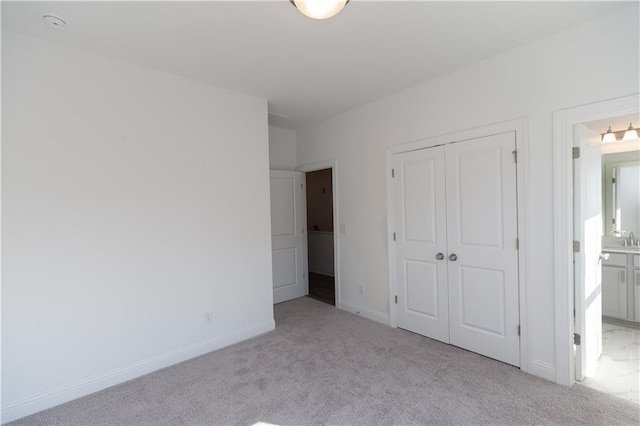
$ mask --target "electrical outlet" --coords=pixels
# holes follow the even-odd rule
[[[213,313],[214,312],[211,311],[203,313],[202,320],[203,320],[203,324],[211,324],[213,321]]]
[[[358,295],[363,295],[364,293],[364,288],[363,284],[359,284],[358,287]]]

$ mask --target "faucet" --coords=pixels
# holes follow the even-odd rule
[[[633,245],[638,243],[636,241],[634,244],[634,239],[635,235],[634,232],[630,232],[629,237],[629,246],[635,246]]]

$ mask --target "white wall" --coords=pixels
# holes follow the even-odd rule
[[[294,171],[296,167],[296,132],[292,130],[270,126],[269,129],[269,156],[270,168],[276,170],[281,170]]]
[[[634,4],[616,12],[553,36],[514,50],[406,91],[401,92],[298,132],[297,161],[299,165],[332,158],[338,162],[338,182],[339,224],[346,224],[348,233],[339,235],[341,298],[344,304],[375,312],[382,318],[389,313],[386,208],[386,176],[385,153],[388,147],[407,142],[523,117],[528,120],[529,156],[518,161],[529,171],[525,183],[527,240],[523,241],[528,255],[528,303],[527,334],[530,364],[523,369],[550,379],[555,379],[552,171],[552,113],[557,110],[639,92],[639,60],[638,5]],[[357,294],[358,283],[364,283],[366,289],[363,296]]]
[[[8,31],[2,33],[3,250],[2,325],[2,408],[5,422],[162,367],[273,329],[267,106],[266,100],[242,95],[153,70],[72,49]],[[211,311],[212,324],[203,325],[203,313]]]

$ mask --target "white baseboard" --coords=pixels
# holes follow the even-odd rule
[[[555,365],[542,361],[536,360],[532,360],[529,369],[527,369],[527,373],[540,377],[553,382],[556,382],[556,370]]]
[[[388,313],[384,313],[374,310],[362,307],[359,307],[346,302],[340,302],[338,308],[352,313],[382,324],[389,326],[390,324],[390,317]]]
[[[237,331],[227,335],[202,341],[156,356],[121,367],[113,370],[76,381],[24,399],[9,403],[2,407],[0,420],[2,424],[10,422],[35,413],[90,394],[158,370],[248,339],[265,333],[275,329],[275,320],[269,320]]]

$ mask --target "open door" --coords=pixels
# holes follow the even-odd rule
[[[278,303],[307,295],[308,291],[304,273],[306,254],[304,238],[304,232],[302,182],[302,174],[298,172],[270,170],[271,207],[272,255],[273,281],[273,303]]]
[[[602,352],[602,309],[601,286],[601,240],[602,234],[601,155],[600,134],[582,125],[576,125],[574,129],[574,148],[579,148],[579,155],[574,161],[574,239],[580,245],[574,248],[574,290],[575,332],[581,337],[575,351],[575,379],[581,381],[586,376],[592,376],[595,372],[598,360]]]

